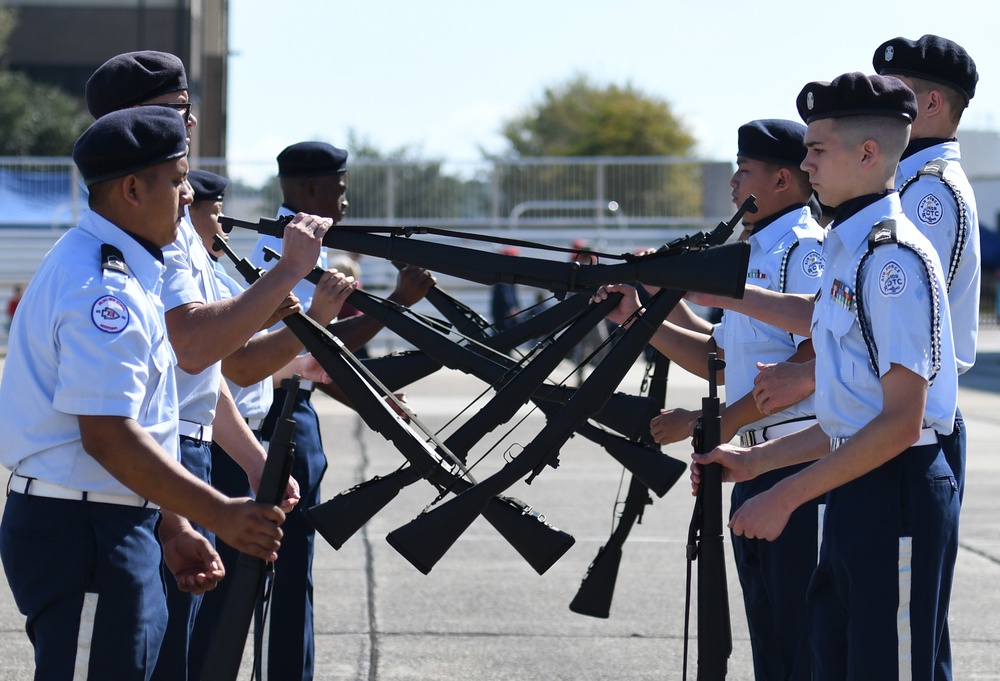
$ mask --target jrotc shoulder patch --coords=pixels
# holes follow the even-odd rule
[[[920,221],[929,226],[933,226],[939,223],[943,216],[943,208],[939,199],[934,194],[927,194],[919,202],[917,208],[917,216]]]
[[[114,334],[119,333],[127,327],[130,316],[127,306],[115,296],[106,295],[99,298],[92,307],[92,319],[97,328],[104,332]]]
[[[803,258],[801,262],[802,271],[807,276],[811,278],[817,278],[821,276],[825,268],[825,260],[819,251],[815,250],[810,250]]]
[[[905,291],[907,282],[905,271],[894,261],[889,261],[883,267],[879,275],[879,288],[882,294],[887,297],[896,297],[900,295]]]

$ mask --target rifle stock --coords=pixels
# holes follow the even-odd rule
[[[340,549],[344,543],[376,514],[398,495],[403,488],[422,478],[414,468],[408,466],[399,469],[386,476],[377,476],[340,493],[327,501],[305,510],[304,515],[320,535],[335,549]]]
[[[622,548],[633,525],[640,522],[645,506],[652,503],[646,486],[633,476],[618,525],[606,544],[602,547],[589,568],[576,595],[570,605],[570,610],[576,613],[599,618],[608,618],[622,555]]]
[[[267,561],[240,553],[233,581],[225,601],[219,623],[206,654],[201,677],[202,681],[235,681],[238,675],[253,613],[258,600],[262,595],[269,568]],[[268,452],[256,498],[263,503],[277,505],[283,500],[294,457],[294,433],[296,424],[291,415],[300,377],[282,380],[282,387],[288,392],[268,448]]]
[[[490,500],[483,512],[483,516],[517,551],[539,575],[543,574],[573,546],[575,539],[571,535],[548,524],[542,515],[519,500],[504,496],[497,496]]]

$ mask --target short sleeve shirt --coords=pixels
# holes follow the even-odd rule
[[[0,444],[0,463],[19,474],[82,491],[121,494],[130,492],[83,449],[77,416],[118,416],[135,420],[169,455],[177,457],[177,398],[174,374],[174,356],[167,339],[159,292],[164,266],[135,240],[96,213],[87,212],[76,228],[69,230],[47,254],[27,289],[12,326],[4,372],[0,386],[0,426],[4,435]],[[120,250],[127,272],[102,266],[102,243]]]
[[[930,381],[923,423],[943,434],[951,433],[957,401],[957,376],[948,303],[940,262],[930,243],[902,213],[898,195],[893,192],[828,230],[824,243],[825,268],[812,320],[813,343],[816,355],[815,413],[824,431],[832,437],[851,437],[882,411],[883,397],[880,378],[896,363]],[[858,266],[868,250],[868,239],[873,226],[887,219],[895,220],[898,242],[912,245],[923,257],[902,246],[892,244],[876,247],[866,262],[857,285]],[[878,364],[873,367],[859,318],[859,300],[870,328]],[[930,265],[929,277],[924,261]]]
[[[924,174],[915,179],[902,193],[901,202],[903,211],[934,246],[947,276],[950,269],[954,269],[948,294],[952,318],[957,361],[960,375],[972,367],[975,361],[978,330],[981,277],[981,262],[978,214],[973,190],[960,164],[960,152],[958,141],[949,141],[919,151],[900,161],[896,176],[896,187],[901,188],[930,161],[946,160],[944,178],[958,189],[965,215],[965,231],[960,235],[959,206],[950,188],[937,176]]]
[[[220,300],[220,294],[214,273],[214,266],[193,226],[185,218],[179,227],[177,240],[163,250],[166,269],[164,277],[162,298],[165,310],[169,311],[179,306],[191,303],[210,303]],[[207,426],[213,422],[222,378],[221,362],[217,362],[196,375],[177,368],[177,386],[180,403],[180,420]]]
[[[773,291],[813,294],[818,290],[823,269],[822,249],[823,229],[813,218],[808,208],[803,207],[780,216],[761,230],[749,237],[750,253],[746,282]],[[787,360],[804,339],[741,313],[727,311],[713,333],[717,343],[726,352],[726,401],[732,403],[749,393],[758,372],[756,362],[773,363]],[[812,396],[785,410],[765,417],[742,430],[755,429],[814,414]]]
[[[240,415],[249,419],[262,419],[267,415],[273,400],[272,378],[268,377],[253,385],[242,387],[231,381],[227,378],[226,380]],[[213,262],[215,275],[217,279],[222,300],[238,295],[245,289],[228,274],[220,263]],[[268,330],[262,330],[258,335],[266,334]]]

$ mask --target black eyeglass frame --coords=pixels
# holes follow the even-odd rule
[[[182,115],[185,124],[189,124],[192,107],[192,102],[165,102],[163,103],[152,103],[142,105],[144,106],[158,106],[170,108],[176,111]]]

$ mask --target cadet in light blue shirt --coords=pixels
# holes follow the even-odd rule
[[[210,480],[210,442],[216,438],[239,463],[255,485],[267,456],[237,411],[221,377],[218,362],[246,343],[277,311],[287,314],[297,308],[282,305],[289,291],[310,269],[330,221],[310,216],[299,216],[286,228],[290,256],[251,289],[230,300],[220,301],[211,265],[190,225],[182,221],[175,241],[165,252],[166,270],[163,295],[168,336],[177,360],[180,409],[179,433],[182,464],[202,480]],[[176,55],[148,50],[115,55],[95,71],[87,82],[85,95],[89,110],[96,118],[108,112],[133,107],[153,107],[175,110],[188,132],[198,123],[192,114],[184,65]],[[153,677],[165,681],[183,681],[187,676],[187,650],[200,597],[181,593],[168,584],[170,621],[164,645],[165,652]],[[289,490],[289,508],[297,497],[293,481]]]
[[[695,463],[721,462],[729,479],[747,480],[771,469],[815,459],[814,463],[747,502],[733,515],[730,526],[735,534],[772,540],[781,535],[790,512],[806,500],[827,493],[821,553],[807,599],[814,679],[903,678],[925,681],[952,676],[938,665],[938,650],[948,644],[946,622],[957,549],[959,500],[956,480],[938,438],[951,432],[957,393],[957,372],[944,272],[931,244],[904,215],[893,186],[896,165],[908,141],[910,125],[917,115],[917,99],[911,90],[897,78],[847,73],[831,81],[807,83],[797,98],[798,111],[807,125],[807,155],[803,165],[821,202],[835,208],[835,216],[824,243],[825,269],[818,298],[782,295],[750,287],[743,301],[700,295],[697,302],[726,305],[800,333],[811,332],[816,352],[816,410],[819,426],[745,449],[725,445],[706,455],[694,455]],[[695,486],[701,480],[697,466],[691,472]]]
[[[250,555],[275,560],[284,513],[277,508],[222,496],[181,467],[177,458],[177,406],[173,354],[169,346],[159,293],[164,266],[160,249],[174,240],[185,205],[190,202],[184,127],[176,113],[148,107],[111,113],[94,123],[77,141],[73,156],[90,191],[90,212],[50,250],[27,290],[12,330],[0,395],[6,436],[0,447],[0,462],[13,471],[0,534],[0,549],[7,578],[35,650],[36,678],[149,679],[159,654],[167,619],[156,529],[162,542],[162,557],[182,590],[197,593],[213,588],[225,571],[212,547],[181,515],[203,523]]]

